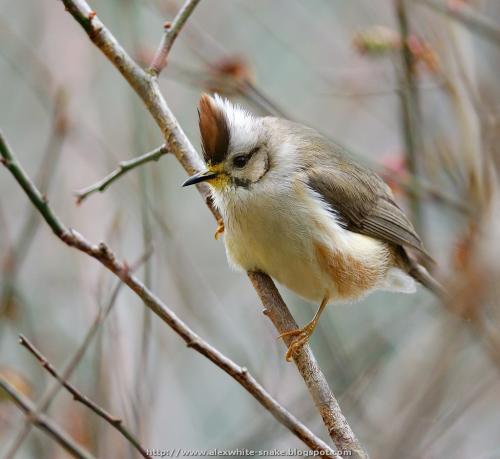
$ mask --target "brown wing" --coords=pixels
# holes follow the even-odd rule
[[[390,189],[380,177],[371,171],[353,163],[338,164],[335,168],[326,166],[307,170],[308,185],[324,199],[340,217],[349,230],[404,247],[415,249],[426,257],[431,258],[426,252],[420,239],[409,220],[394,201]],[[343,166],[350,168],[348,173],[343,171]]]

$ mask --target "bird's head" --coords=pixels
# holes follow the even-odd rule
[[[221,192],[229,191],[238,188],[249,188],[263,178],[271,167],[270,149],[267,132],[263,118],[256,117],[243,109],[216,95],[212,97],[204,93],[200,100],[198,110],[203,155],[206,165],[206,169],[190,177],[184,182],[183,187],[205,181],[214,189]]]

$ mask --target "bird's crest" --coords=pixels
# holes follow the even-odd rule
[[[229,147],[230,133],[227,117],[223,109],[212,97],[207,94],[203,94],[200,99],[198,108],[199,122],[199,126],[201,135],[203,156],[207,164],[217,164],[223,161],[227,155]]]

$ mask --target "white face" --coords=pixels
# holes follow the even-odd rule
[[[265,127],[261,119],[254,116],[242,109],[215,95],[214,102],[225,114],[229,130],[229,145],[227,155],[222,163],[209,167],[212,170],[216,170],[219,174],[217,179],[209,181],[210,185],[217,190],[229,192],[239,187],[248,188],[259,181],[266,174],[270,167],[269,148],[266,141],[267,137]]]
[[[200,99],[198,110],[203,155],[207,168],[191,176],[184,182],[183,186],[193,185],[204,181],[212,187],[214,197],[221,198],[228,201],[244,199],[257,194],[268,194],[277,188],[286,193],[291,184],[291,178],[296,168],[296,145],[290,138],[287,130],[281,127],[277,119],[268,117],[257,117],[217,95],[212,97],[204,93]]]

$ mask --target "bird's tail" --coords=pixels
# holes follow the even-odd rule
[[[437,297],[442,298],[445,296],[445,290],[441,284],[428,272],[426,268],[419,264],[414,261],[411,261],[408,273],[417,281],[436,295]]]

